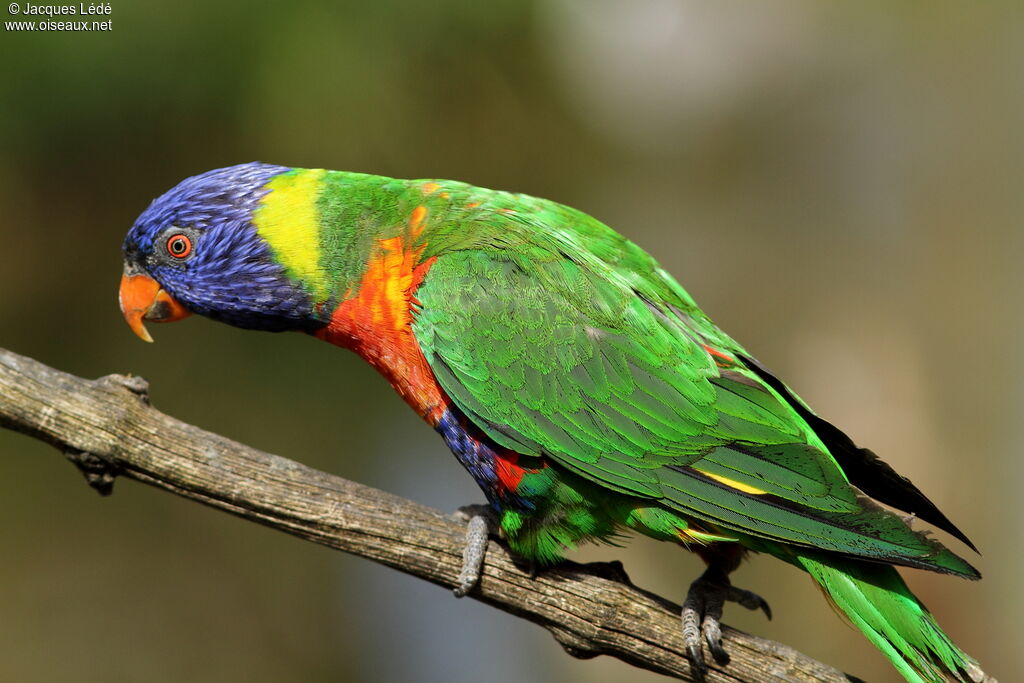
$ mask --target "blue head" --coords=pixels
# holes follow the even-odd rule
[[[305,290],[286,275],[253,225],[252,214],[268,191],[265,184],[290,168],[254,162],[210,171],[186,179],[157,199],[140,215],[124,240],[125,275],[121,291],[121,307],[136,333],[148,339],[141,320],[166,321],[178,319],[193,312],[245,328],[270,330],[311,329],[318,325],[312,316],[313,304]]]

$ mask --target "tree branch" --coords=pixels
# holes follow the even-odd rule
[[[170,417],[149,406],[146,381],[138,377],[111,375],[90,381],[52,369],[34,360],[0,349],[0,425],[42,440],[64,452],[101,494],[110,494],[115,477],[122,476],[155,486],[320,544],[358,555],[448,588],[454,588],[460,570],[465,527],[450,517],[418,504],[245,446]],[[545,627],[572,656],[584,658],[607,654],[633,665],[684,680],[696,680],[684,655],[678,605],[630,584],[618,563],[562,564],[531,578],[500,543],[491,541],[481,583],[469,596]],[[724,642],[733,659],[726,667],[713,664],[705,679],[709,683],[808,681],[824,683],[849,683],[853,679],[786,646],[724,627]]]

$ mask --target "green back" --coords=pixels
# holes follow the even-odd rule
[[[650,499],[683,515],[743,534],[970,575],[975,571],[937,543],[910,530],[898,517],[879,508],[857,491],[807,421],[745,361],[745,350],[714,326],[679,285],[644,251],[591,217],[561,205],[529,197],[497,193],[471,220],[435,224],[426,238],[428,255],[438,257],[416,295],[421,305],[413,330],[440,384],[462,411],[497,443],[526,455],[541,455],[615,493]]]

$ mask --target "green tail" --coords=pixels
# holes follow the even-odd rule
[[[806,570],[816,581],[830,600],[893,664],[910,683],[981,682],[986,676],[976,662],[957,647],[941,629],[934,618],[910,591],[893,566],[828,555],[806,553],[802,550],[788,560]]]

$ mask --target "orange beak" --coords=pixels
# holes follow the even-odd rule
[[[189,316],[190,312],[160,287],[159,283],[147,275],[125,273],[121,280],[119,294],[120,308],[128,325],[137,336],[148,343],[154,341],[146,329],[143,321],[160,322],[170,322],[179,320]]]

